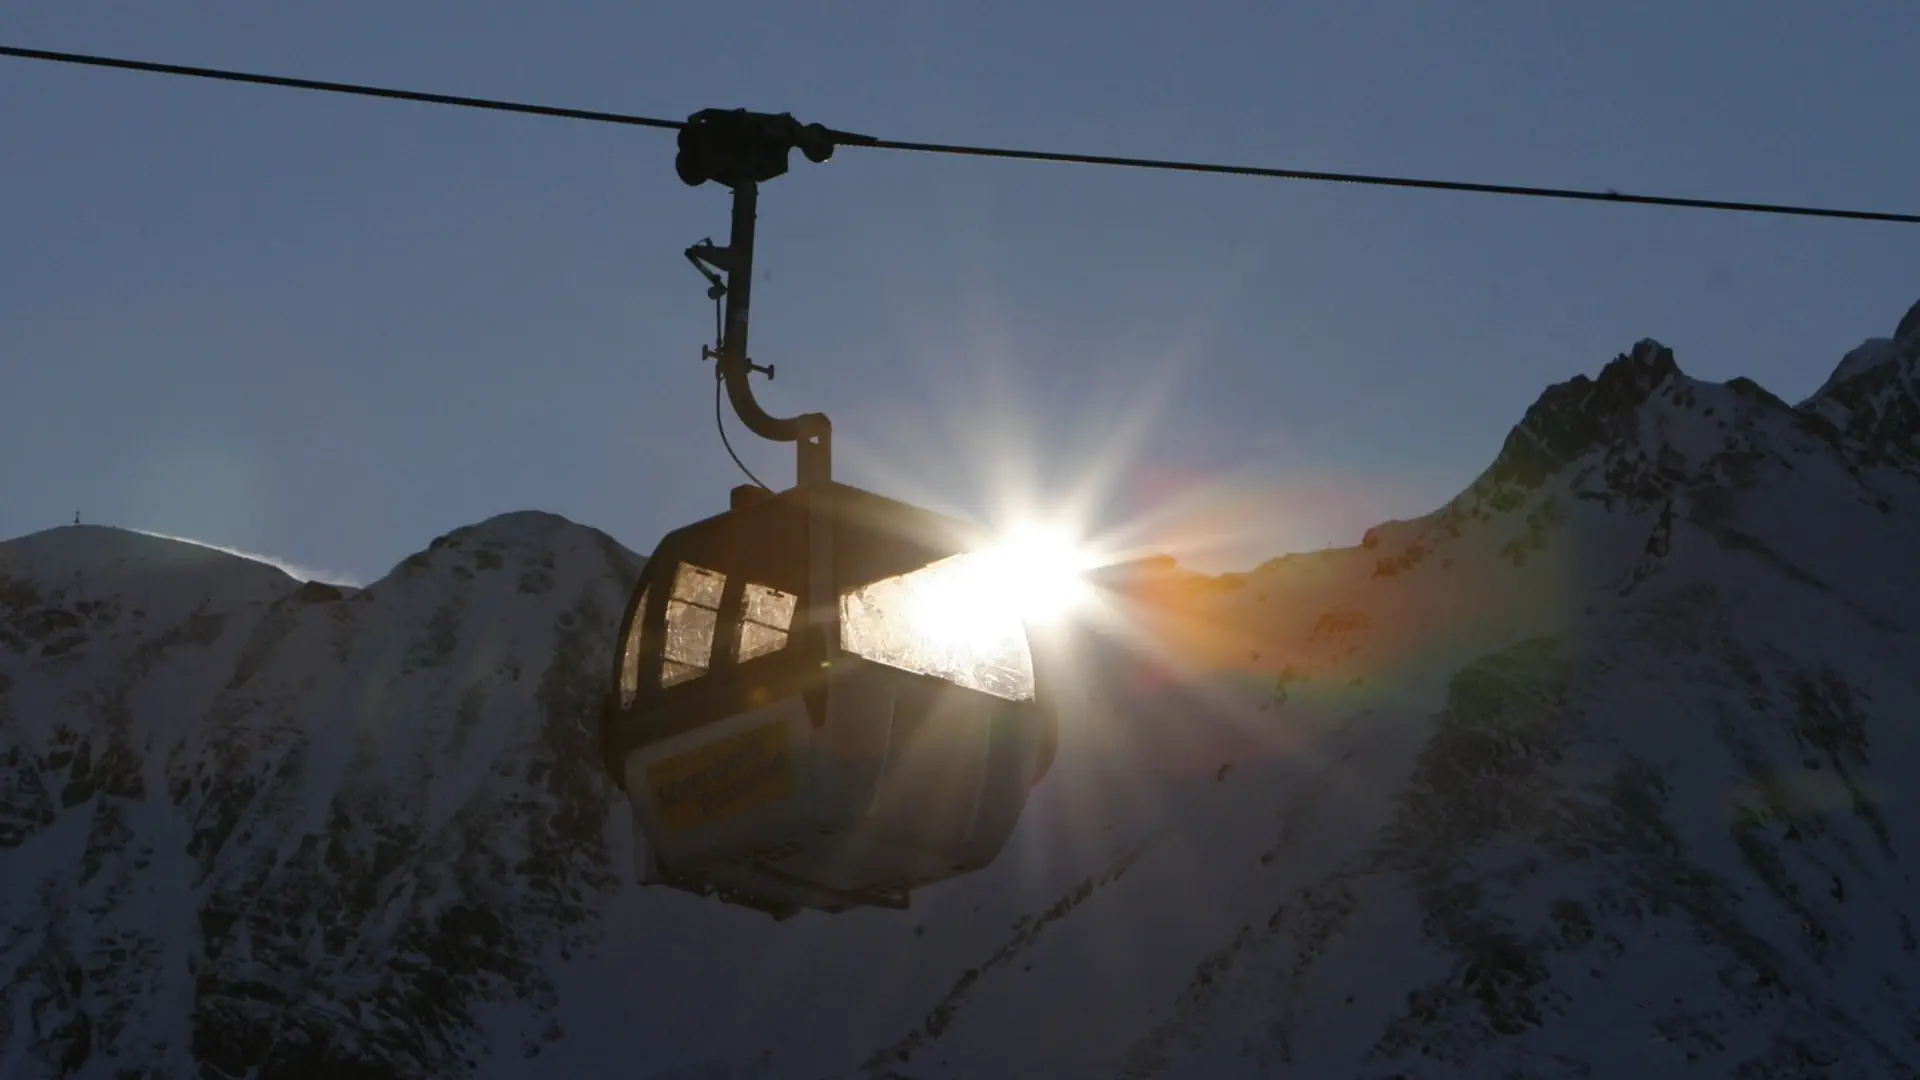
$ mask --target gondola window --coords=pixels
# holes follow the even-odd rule
[[[666,632],[661,681],[662,687],[670,687],[701,676],[710,665],[718,618],[718,613],[726,575],[685,562],[678,567],[666,611]]]
[[[635,614],[628,634],[622,648],[620,682],[622,708],[631,708],[636,700],[638,692],[643,627],[651,590],[650,586],[643,589],[634,609]]]
[[[878,663],[947,680],[960,686],[1018,702],[1034,697],[1033,669],[1024,624],[1015,605],[1005,601],[978,554],[963,554],[944,559],[914,571],[872,583],[841,597],[841,645],[844,650]]]
[[[763,585],[749,582],[743,590],[743,614],[736,660],[742,662],[775,652],[786,646],[797,603],[797,596]]]

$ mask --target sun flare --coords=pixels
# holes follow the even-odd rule
[[[930,648],[939,642],[952,647],[984,648],[989,643],[1019,638],[1023,624],[1037,629],[1056,626],[1077,615],[1092,592],[1083,575],[1095,562],[1067,530],[1053,527],[1025,526],[1005,531],[986,546],[943,561],[913,575],[908,616]]]
[[[1084,605],[1090,590],[1083,576],[1096,562],[1068,530],[1055,526],[1025,525],[1008,530],[997,541],[978,553],[977,585],[991,602],[1004,605],[1037,623],[1052,623],[1071,616]]]

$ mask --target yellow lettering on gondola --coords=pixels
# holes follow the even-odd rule
[[[654,763],[646,771],[664,827],[674,833],[728,819],[749,811],[793,796],[793,771],[786,723],[776,721]]]

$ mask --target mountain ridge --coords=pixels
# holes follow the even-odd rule
[[[1899,424],[1915,380],[1912,311],[1887,348],[1841,361],[1828,385],[1797,407],[1743,382],[1700,383],[1655,341],[1542,394],[1480,477],[1436,512],[1370,529],[1355,548],[1279,558],[1237,575],[1170,575],[1184,621],[1139,653],[1085,641],[1057,763],[995,866],[918,897],[913,910],[772,922],[695,898],[633,887],[627,810],[601,773],[593,721],[615,624],[642,560],[601,532],[537,511],[504,514],[442,535],[359,590],[300,582],[268,566],[134,534],[51,530],[0,544],[0,1076],[544,1076],[618,1064],[655,1080],[757,1077],[1217,1077],[1295,1067],[1341,1075],[1914,1075],[1920,1047],[1912,862],[1920,856],[1899,792],[1920,754],[1903,721],[1920,703],[1906,613],[1920,606],[1920,582],[1901,555],[1920,545],[1920,485]]]

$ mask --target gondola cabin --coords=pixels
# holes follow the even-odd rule
[[[981,532],[967,523],[843,484],[819,481],[775,494],[736,488],[732,510],[667,534],[647,563],[622,623],[602,731],[608,767],[628,796],[644,839],[643,878],[786,916],[805,908],[836,912],[860,906],[905,907],[912,890],[986,866],[997,855],[1054,755],[1058,722],[1039,694],[1034,655],[1017,602],[984,570]]]

